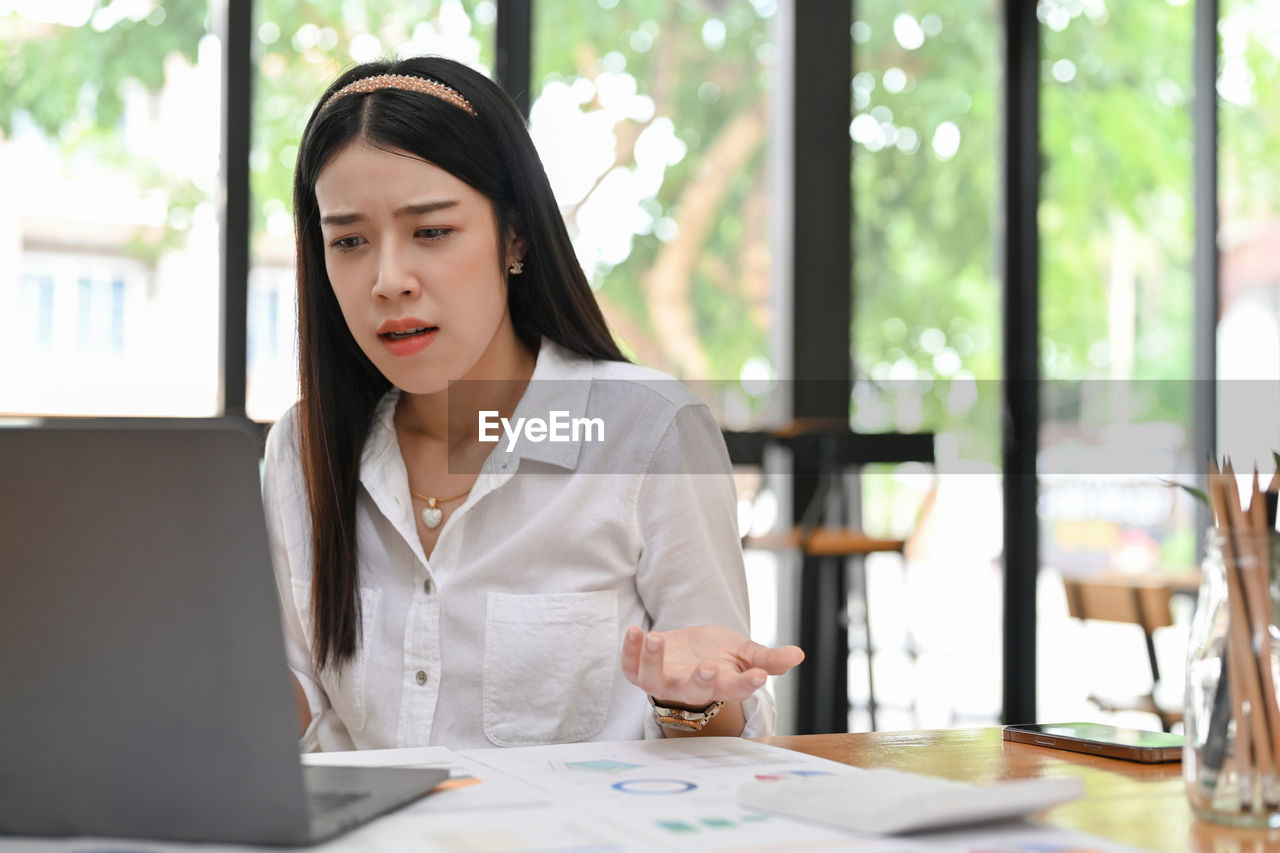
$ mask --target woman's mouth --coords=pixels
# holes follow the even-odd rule
[[[400,329],[379,331],[379,338],[390,354],[397,357],[406,357],[414,355],[424,350],[433,342],[438,332],[438,327],[426,325],[417,325]]]
[[[400,331],[386,332],[383,336],[392,340],[401,340],[414,337],[431,331],[435,331],[436,327],[430,326],[422,326]]]

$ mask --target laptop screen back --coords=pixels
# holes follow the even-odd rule
[[[257,439],[245,430],[203,424],[0,429],[0,827],[0,833],[230,839],[227,834],[259,842],[300,841],[307,833],[307,812],[296,745],[297,729],[260,496]]]

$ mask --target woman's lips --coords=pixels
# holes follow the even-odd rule
[[[384,324],[384,328],[379,331],[379,338],[390,354],[397,357],[405,357],[414,355],[426,349],[434,340],[438,332],[438,327],[424,325],[410,326],[400,329],[387,328],[388,324]]]

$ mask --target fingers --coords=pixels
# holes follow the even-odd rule
[[[740,702],[746,699],[765,684],[767,674],[761,669],[751,669],[746,671],[726,674],[720,677],[717,689],[717,697],[732,701]]]
[[[631,681],[657,699],[692,707],[704,706],[715,700],[742,701],[764,684],[767,672],[757,667],[742,672],[718,662],[705,659],[691,663],[675,661],[668,658],[666,638],[660,633],[643,634],[639,629],[629,630],[624,638],[624,672]],[[634,670],[627,669],[634,663]]]
[[[687,662],[682,664],[668,659],[666,637],[656,632],[645,635],[639,628],[631,627],[624,636],[623,649],[623,671],[630,681],[655,698],[681,705],[704,706],[716,699],[725,698],[721,693],[721,671],[718,665],[710,661],[702,661],[690,667]]]
[[[782,675],[804,659],[804,652],[795,645],[773,649],[748,641],[739,660],[746,666],[740,672],[737,666],[714,660],[691,658],[683,653],[674,658],[669,658],[666,637],[657,631],[646,635],[638,626],[630,626],[624,634],[621,656],[621,669],[628,680],[656,698],[690,706],[703,706],[714,700],[742,701],[763,685],[767,675]]]
[[[770,675],[782,675],[803,661],[805,656],[803,650],[793,645],[771,648],[752,642],[748,646],[744,658],[750,666],[762,669]]]
[[[620,659],[620,666],[626,678],[633,684],[639,684],[638,680],[640,651],[643,631],[635,625],[628,627],[624,635]]]
[[[673,692],[683,679],[665,671],[665,639],[657,632],[646,635],[638,626],[630,626],[624,634],[621,658],[621,668],[628,680],[655,697],[676,698]]]
[[[644,637],[640,654],[639,685],[652,696],[679,702],[691,702],[697,699],[685,699],[686,692],[680,683],[683,679],[673,672],[668,672],[665,667],[666,647],[665,639],[660,633],[652,632]]]

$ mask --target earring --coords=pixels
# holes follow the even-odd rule
[[[508,272],[513,275],[520,275],[523,271],[523,262],[520,260],[514,260],[508,268]]]

